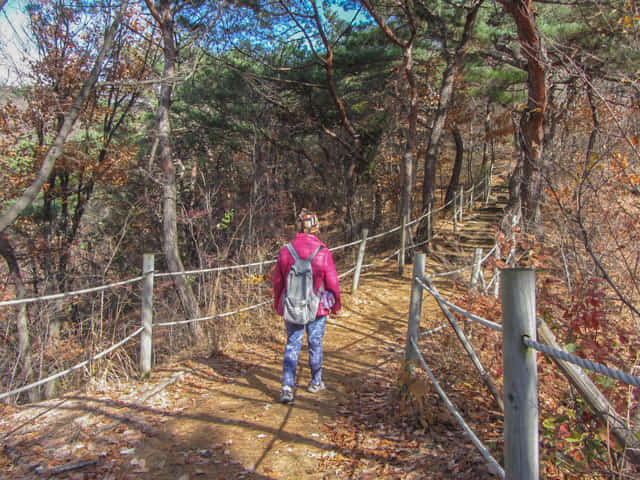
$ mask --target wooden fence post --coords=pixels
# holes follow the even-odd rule
[[[458,214],[457,210],[458,198],[458,193],[454,191],[453,206],[453,230],[454,234],[457,233],[457,228]]]
[[[505,466],[506,480],[539,480],[538,412],[537,373],[536,351],[525,346],[522,340],[525,335],[536,341],[536,326],[535,270],[515,267],[514,269],[503,269],[501,273],[503,325],[504,404],[505,408],[504,423]]]
[[[498,263],[501,257],[500,246],[496,243],[494,254],[496,262],[494,269],[494,275],[493,279],[494,283],[494,290],[493,292],[494,298],[499,299],[500,279]]]
[[[144,379],[150,375],[152,363],[152,326],[153,318],[152,307],[153,303],[154,265],[154,254],[143,254],[143,276],[141,318],[143,329],[141,333],[140,354],[140,369],[141,375]]]
[[[476,290],[478,282],[481,271],[481,262],[483,250],[482,248],[476,248],[474,251],[473,264],[471,280],[471,289]]]
[[[420,321],[422,306],[423,288],[416,280],[416,278],[423,280],[426,263],[426,254],[422,253],[417,253],[414,257],[412,284],[410,303],[410,308],[408,326],[407,340],[405,352],[405,358],[408,365],[413,365],[418,358],[416,350],[412,343],[412,339],[417,345],[419,335]]]
[[[403,275],[403,271],[405,262],[405,254],[406,234],[406,230],[407,216],[402,214],[401,237],[401,243],[398,260],[398,265],[399,275]]]
[[[364,228],[362,231],[362,241],[359,248],[358,253],[356,264],[356,268],[354,273],[352,287],[352,294],[353,298],[357,298],[357,291],[361,269],[364,257],[368,233],[368,229]]]
[[[490,195],[490,186],[491,176],[490,172],[486,172],[488,173],[485,173],[484,184],[484,200],[485,206],[487,206],[489,201]]]

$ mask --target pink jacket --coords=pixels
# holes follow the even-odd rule
[[[329,311],[320,303],[317,316],[324,316],[331,312],[335,313],[340,310],[341,304],[339,284],[336,270],[331,253],[327,247],[314,234],[298,233],[292,243],[300,258],[308,258],[319,245],[324,247],[317,253],[312,262],[312,266],[314,282],[314,289],[317,290],[324,285],[324,289],[332,292],[335,297],[335,303]],[[286,289],[286,281],[289,272],[295,261],[285,245],[280,251],[272,277],[274,302],[273,307],[279,315],[283,316],[282,298]]]

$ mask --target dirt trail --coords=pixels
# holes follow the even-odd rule
[[[1,407],[0,432],[4,442],[0,454],[0,479],[11,478],[198,479],[238,479],[424,478],[493,478],[444,412],[433,402],[432,428],[407,427],[407,417],[388,418],[397,414],[398,406],[395,377],[403,357],[409,304],[411,264],[400,278],[393,260],[362,273],[357,299],[345,293],[342,312],[329,320],[325,340],[325,359],[323,375],[329,390],[314,395],[306,392],[309,376],[306,346],[301,353],[294,404],[278,404],[284,335],[279,342],[240,346],[213,357],[198,355],[173,365],[157,368],[147,382],[127,382],[109,385],[108,390],[91,389],[91,394],[68,395],[58,400],[21,408]],[[440,312],[433,299],[425,297],[422,328],[430,329],[443,323]],[[284,334],[280,319],[273,316],[273,327]],[[478,397],[486,396],[480,385]],[[452,369],[449,359],[442,364]],[[435,343],[431,353],[441,349]]]
[[[200,357],[156,370],[148,382],[123,385],[89,395],[69,395],[60,400],[46,402],[12,412],[6,407],[0,427],[3,432],[9,432],[24,422],[30,422],[5,439],[3,472],[0,478],[44,478],[57,465],[73,466],[79,462],[96,462],[55,477],[90,472],[89,477],[166,479],[187,478],[270,478],[286,479],[322,478],[326,472],[318,470],[322,460],[339,456],[326,425],[333,422],[349,394],[372,377],[388,374],[386,364],[401,355],[405,337],[410,281],[397,275],[397,266],[391,264],[362,275],[357,300],[345,294],[345,306],[339,315],[330,318],[325,338],[325,359],[323,375],[329,390],[315,394],[306,393],[309,376],[306,345],[301,353],[294,404],[284,405],[278,402],[284,336],[281,343],[248,345],[208,358]],[[155,389],[160,390],[143,403],[137,400]],[[275,316],[273,328],[284,330]],[[41,462],[50,458],[51,467]],[[36,422],[28,421],[39,414]]]

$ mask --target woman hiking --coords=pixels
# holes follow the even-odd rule
[[[311,381],[307,389],[312,394],[326,389],[322,376],[323,354],[323,340],[328,313],[336,313],[341,309],[340,291],[337,273],[331,253],[325,244],[316,236],[319,227],[317,215],[303,208],[297,218],[297,234],[292,242],[281,248],[273,275],[273,307],[284,320],[287,337],[283,361],[282,386],[280,397],[281,403],[288,403],[293,401],[297,364],[304,336],[306,331],[309,350],[309,362],[311,373]],[[304,277],[306,273],[308,281],[306,288]],[[307,271],[310,262],[311,272]]]

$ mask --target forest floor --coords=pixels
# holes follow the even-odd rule
[[[326,330],[323,377],[329,389],[316,394],[306,392],[309,376],[306,346],[301,353],[294,402],[286,405],[278,402],[285,334],[279,318],[273,315],[273,327],[283,334],[226,349],[223,353],[192,352],[182,360],[155,367],[150,379],[98,386],[41,403],[18,407],[0,406],[0,479],[56,478],[81,479],[292,479],[483,479],[496,478],[423,375],[413,391],[423,398],[418,402],[407,402],[406,388],[401,387],[411,284],[411,264],[399,275],[395,259],[363,271],[356,298],[344,284],[343,309],[330,319]],[[495,455],[502,451],[501,413],[448,328],[420,339],[425,357],[465,419]],[[459,237],[489,245],[493,242],[492,212],[479,209],[460,223]],[[421,327],[424,331],[442,325],[444,318],[434,299],[425,292]],[[427,261],[429,271],[448,269],[433,258],[452,260],[455,253],[442,244]],[[450,282],[436,284],[445,297],[458,295]],[[459,247],[457,253],[464,254],[463,264],[471,264],[471,250]]]

